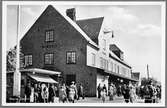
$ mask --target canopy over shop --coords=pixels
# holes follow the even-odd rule
[[[34,83],[38,83],[43,84],[41,83],[50,84],[59,84],[59,79],[61,76],[61,72],[56,71],[52,71],[43,69],[35,68],[31,68],[27,69],[22,69],[20,70],[21,76],[21,91],[20,96],[23,97],[24,97],[25,87],[29,81],[32,85],[32,87]],[[15,72],[11,71],[13,72],[7,72],[7,93],[8,91],[7,95],[8,95],[7,97],[13,96],[13,73]]]

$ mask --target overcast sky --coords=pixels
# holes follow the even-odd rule
[[[54,6],[55,8],[64,14],[65,14],[65,10],[68,8],[75,7],[76,9],[76,15],[77,19],[93,18],[94,17],[104,16],[105,17],[105,21],[106,28],[110,28],[115,31],[114,32],[114,36],[115,34],[114,40],[115,42],[124,53],[125,58],[126,62],[127,62],[131,65],[134,72],[140,72],[142,77],[147,75],[146,74],[146,66],[148,63],[151,76],[159,80],[161,79],[161,74],[160,76],[161,68],[161,42],[162,36],[161,29],[161,7],[158,5],[122,5],[116,6],[118,5],[110,6],[95,6],[91,5],[87,6],[85,5],[71,6],[67,5],[69,6]],[[37,5],[31,6],[23,5],[25,6],[21,6],[21,36],[23,36],[32,25],[39,16],[44,10],[47,6],[42,6]],[[7,49],[9,49],[15,45],[16,43],[16,7],[17,6],[11,5],[7,7]]]

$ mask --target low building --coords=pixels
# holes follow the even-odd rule
[[[103,86],[105,84],[108,89],[108,84],[112,82],[117,85],[123,83],[129,83],[129,81],[138,81],[132,78],[131,79],[132,67],[125,62],[123,58],[123,52],[114,44],[109,42],[109,38],[111,38],[112,34],[111,32],[106,32],[104,29],[104,17],[92,18],[91,19],[77,20],[75,14],[75,9],[68,9],[66,12],[67,16],[62,14],[53,7],[54,6],[49,5],[32,26],[21,40],[22,53],[24,54],[24,69],[35,68],[44,69],[48,70],[57,71],[61,72],[63,82],[65,82],[68,86],[73,80],[78,84],[82,84],[84,88],[86,96],[96,96],[97,91],[97,87],[99,83]]]

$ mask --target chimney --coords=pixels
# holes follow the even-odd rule
[[[66,10],[66,15],[71,19],[74,21],[76,21],[76,12],[75,8],[71,8]]]

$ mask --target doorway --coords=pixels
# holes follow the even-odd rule
[[[70,75],[66,75],[66,83],[68,86],[72,84],[71,83],[73,80],[76,84],[76,75],[74,74],[68,74]]]

